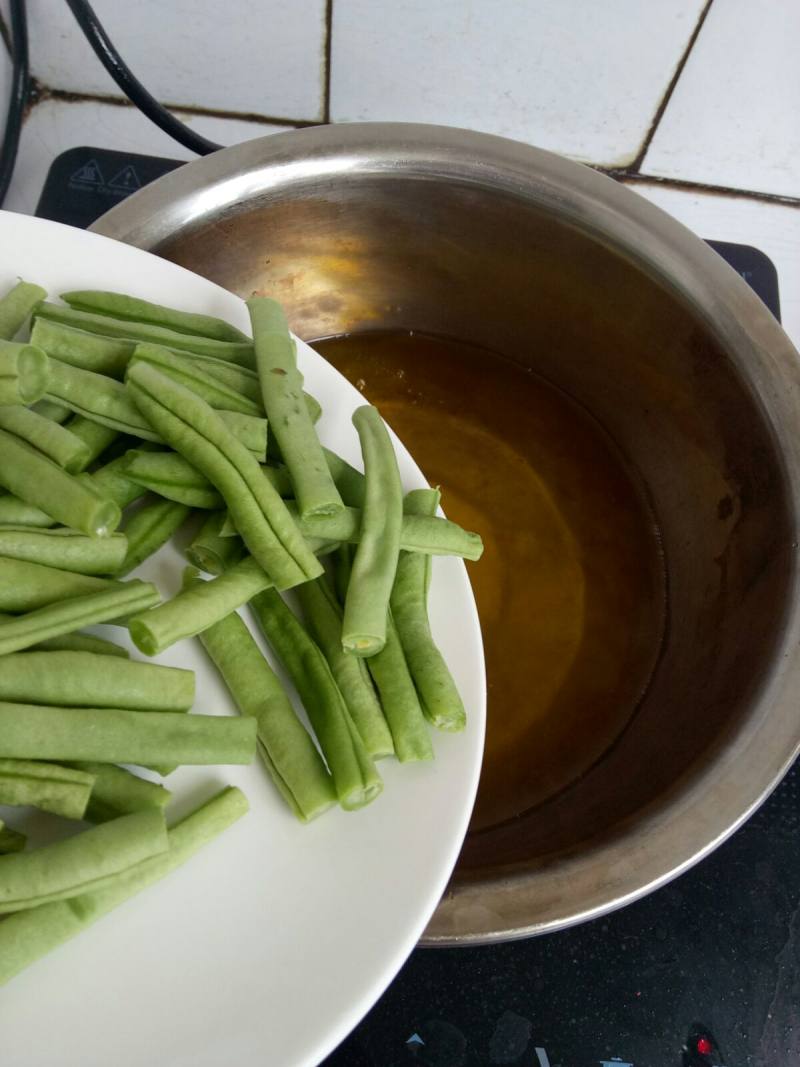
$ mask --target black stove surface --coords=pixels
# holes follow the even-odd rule
[[[800,770],[796,765],[761,809],[709,858],[664,888],[614,914],[559,933],[508,944],[466,949],[416,949],[371,1013],[324,1063],[329,1067],[613,1067],[794,1067],[800,1062]],[[87,147],[68,150],[53,163],[36,212],[40,216],[85,227],[125,196],[179,165],[177,161]],[[756,248],[723,242],[709,242],[746,280],[779,318],[778,277],[770,260]]]

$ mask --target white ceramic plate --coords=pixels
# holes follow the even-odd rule
[[[435,734],[436,761],[430,765],[379,764],[386,786],[379,800],[361,812],[332,811],[306,827],[294,821],[260,766],[181,769],[166,782],[175,794],[170,811],[180,814],[228,782],[243,788],[252,812],[183,867],[17,977],[0,990],[0,1058],[4,1067],[139,1067],[147,1062],[167,1067],[231,1064],[282,1067],[318,1064],[362,1018],[390,982],[418,940],[445,887],[465,834],[478,782],[485,722],[485,678],[478,618],[464,566],[459,560],[434,560],[430,607],[433,629],[465,700],[469,722],[464,734]],[[223,317],[245,330],[249,323],[243,302],[223,289],[164,260],[98,235],[42,220],[0,211],[0,293],[20,277],[42,284],[53,296],[68,289],[104,288]],[[358,441],[349,416],[364,398],[310,348],[300,342],[297,355],[308,387],[324,406],[319,431],[324,442],[360,466]],[[196,670],[198,712],[229,714],[234,706],[196,641],[183,641],[156,661]],[[156,582],[164,596],[177,590],[183,560],[169,545],[136,573]],[[405,488],[425,482],[408,453],[396,441]],[[98,630],[120,641],[127,632],[111,627]]]

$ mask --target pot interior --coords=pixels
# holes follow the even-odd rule
[[[487,759],[472,827],[454,877],[456,884],[540,867],[594,839],[608,837],[659,805],[722,750],[741,724],[769,668],[785,617],[792,536],[785,479],[768,421],[741,374],[687,299],[639,257],[581,221],[568,222],[524,197],[472,183],[365,173],[311,189],[298,182],[178,234],[156,251],[244,296],[260,290],[283,301],[294,331],[310,341],[327,338],[321,349],[377,402],[431,479],[442,481],[448,514],[485,534],[487,559],[472,569],[485,629],[489,691]]]

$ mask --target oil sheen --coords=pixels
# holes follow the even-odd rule
[[[446,516],[483,536],[486,550],[480,562],[467,564],[480,615],[485,647],[488,689],[487,739],[483,771],[471,828],[476,833],[526,812],[577,780],[612,745],[634,713],[656,662],[665,616],[664,573],[657,529],[639,482],[608,435],[582,407],[529,369],[488,350],[434,337],[404,333],[365,333],[318,341],[314,346],[376,405],[414,457],[430,483],[441,485]]]

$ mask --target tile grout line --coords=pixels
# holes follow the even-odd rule
[[[197,116],[283,126],[290,128],[301,128],[319,125],[319,120],[301,119],[282,116],[272,116],[255,113],[239,112],[171,102],[162,102],[165,108],[185,114]],[[98,94],[76,92],[51,88],[38,82],[36,103],[51,100],[68,103],[96,103],[123,108],[131,108],[135,107],[128,98]]]
[[[3,16],[2,12],[0,10],[0,37],[5,45],[5,49],[9,57],[12,58],[12,53],[10,33]]]
[[[627,183],[632,185],[649,183],[686,192],[720,195],[732,198],[743,198],[770,204],[800,208],[800,198],[729,186],[702,183],[688,179],[682,179],[645,174],[624,168],[611,168],[600,165],[587,164],[594,170],[622,183]]]
[[[324,64],[323,95],[323,124],[331,124],[331,89],[332,67],[332,44],[333,22],[333,0],[326,0],[325,19]]]
[[[712,6],[713,0],[706,0],[706,4],[700,14],[697,22],[654,116],[638,152],[629,169],[630,173],[639,173],[642,165],[666,110]]]

